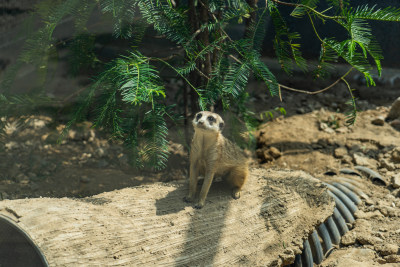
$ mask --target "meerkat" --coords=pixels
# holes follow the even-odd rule
[[[192,122],[195,131],[191,145],[190,160],[189,194],[183,199],[187,202],[193,202],[196,193],[198,181],[198,176],[204,176],[204,181],[200,192],[199,199],[195,207],[199,209],[203,207],[214,176],[222,176],[232,187],[232,197],[236,199],[240,198],[240,193],[241,189],[248,177],[248,159],[239,147],[224,137],[221,132],[224,126],[224,122],[218,114],[207,111],[203,111],[196,114]]]

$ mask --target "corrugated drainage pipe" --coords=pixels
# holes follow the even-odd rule
[[[313,263],[320,264],[324,258],[328,256],[333,249],[333,244],[339,245],[341,237],[347,232],[349,231],[347,223],[354,223],[354,214],[357,209],[357,205],[361,203],[359,196],[367,196],[355,185],[345,182],[334,182],[331,184],[326,184],[328,190],[328,194],[331,195],[335,202],[336,206],[333,212],[332,216],[328,217],[326,221],[318,226],[317,230],[313,231],[309,238],[304,241],[302,254],[296,255],[294,263],[287,266],[301,266],[312,267]]]

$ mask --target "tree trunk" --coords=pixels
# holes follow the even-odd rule
[[[223,182],[215,182],[211,188],[204,208],[198,211],[181,200],[188,191],[185,183],[158,183],[108,192],[82,199],[52,198],[5,200],[0,202],[0,213],[14,220],[31,238],[45,256],[50,266],[237,266],[241,265],[254,266],[276,266],[293,261],[295,254],[300,253],[303,241],[317,225],[332,214],[334,203],[321,185],[319,181],[302,172],[276,171],[267,171],[263,169],[253,169],[240,199],[234,201],[230,196],[230,191]]]

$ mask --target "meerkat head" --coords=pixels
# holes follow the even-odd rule
[[[220,116],[218,114],[207,111],[201,111],[196,114],[192,122],[193,126],[196,130],[202,130],[214,132],[221,132],[224,126],[224,122]]]

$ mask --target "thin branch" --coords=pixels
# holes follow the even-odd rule
[[[346,17],[340,16],[329,16],[324,14],[320,12],[319,12],[313,8],[306,5],[300,4],[290,3],[284,2],[277,0],[270,0],[278,4],[295,7],[302,7],[307,9],[313,12],[317,15],[323,18],[327,19],[331,19],[335,20],[339,19],[343,19]]]
[[[209,77],[205,74],[199,69],[198,70],[197,65],[195,68],[198,73],[202,76],[208,80],[210,80],[210,77]]]
[[[353,91],[350,86],[348,82],[342,77],[341,79],[346,85],[348,89],[349,93],[351,97],[350,103],[353,109],[353,111],[347,115],[347,119],[346,122],[347,126],[353,125],[355,122],[357,114],[356,104],[355,102],[355,98],[352,92]]]
[[[59,101],[60,102],[64,104],[65,106],[65,102],[66,104],[69,100],[78,95],[89,87],[91,85],[87,85],[89,86],[82,87],[76,91],[64,98],[63,100]]]
[[[298,89],[289,87],[284,85],[278,84],[279,86],[280,87],[287,90],[302,93],[312,95],[320,93],[330,89],[333,87],[345,78],[354,68],[355,67],[351,67],[347,72],[333,83],[330,85],[324,88],[317,91],[311,91],[313,92]]]
[[[309,13],[308,11],[307,14],[309,18],[313,29],[315,34],[316,34],[317,38],[319,39],[321,43],[325,43],[324,42],[319,35],[315,27],[314,23],[310,14]]]
[[[303,90],[294,88],[284,85],[278,83],[278,86],[280,99],[282,99],[281,96],[281,88],[291,91],[313,95],[313,94],[317,94],[325,91],[328,90],[334,86],[347,76],[354,68],[355,67],[351,67],[346,73],[333,83],[327,87],[324,88],[317,91],[313,91],[313,92]],[[229,57],[230,57],[240,64],[243,64],[242,61],[241,61],[234,56],[233,55],[229,55]],[[267,80],[268,82],[272,82],[271,80]]]
[[[161,61],[159,60],[167,61],[172,59],[176,57],[177,56],[181,56],[178,54],[171,54],[171,55],[166,57],[160,58],[149,57],[148,60],[151,61]]]

